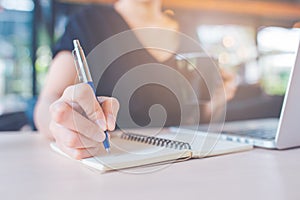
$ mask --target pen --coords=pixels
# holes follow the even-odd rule
[[[78,75],[79,81],[85,83],[89,84],[92,88],[96,97],[96,90],[90,73],[89,66],[88,66],[84,52],[80,44],[79,40],[75,39],[77,40],[73,40],[74,49],[72,52],[74,58],[76,69]],[[107,152],[109,153],[110,149],[110,145],[108,137],[108,133],[105,129],[104,131],[105,135],[105,139],[103,142],[104,147]]]

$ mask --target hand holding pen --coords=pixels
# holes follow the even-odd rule
[[[75,65],[78,76],[80,82],[87,83],[93,90],[95,94],[96,99],[97,98],[96,94],[96,90],[90,73],[89,67],[86,60],[84,52],[80,44],[79,40],[74,40],[73,43],[74,47],[73,54],[75,62]],[[104,131],[105,137],[103,143],[105,150],[109,153],[110,148],[109,139],[109,138],[106,126],[103,126],[105,122],[103,121],[102,123],[98,121],[96,121],[102,129]]]
[[[56,141],[58,147],[68,155],[76,159],[80,159],[93,156],[98,155],[102,148],[109,149],[108,136],[106,130],[112,131],[115,127],[116,116],[119,108],[119,103],[115,98],[107,97],[95,97],[94,89],[91,86],[86,79],[79,77],[80,81],[85,83],[81,83],[67,87],[61,97],[51,105],[50,110],[52,120],[50,123],[50,129]],[[83,65],[82,63],[86,62],[83,51],[81,49],[82,57],[75,56],[77,68]],[[90,74],[86,72],[86,77],[90,77]]]

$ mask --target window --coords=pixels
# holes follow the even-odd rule
[[[300,39],[300,29],[298,28],[266,27],[262,28],[257,31],[255,27],[238,25],[201,25],[198,29],[198,35],[200,42],[205,50],[218,58],[220,67],[226,67],[238,72],[240,84],[260,84],[266,93],[273,95],[283,95],[285,92],[291,68],[294,64]]]
[[[24,109],[24,104],[19,100],[24,97],[30,97],[32,93],[32,61],[31,57],[32,31],[32,24],[34,4],[32,0],[21,0],[17,1],[3,0],[0,3],[0,78],[0,113],[16,110]]]
[[[295,62],[297,52],[300,39],[300,29],[294,28],[291,29],[279,27],[266,27],[258,31],[257,44],[258,42],[259,61],[259,65],[262,69],[262,85],[265,90],[268,94],[284,95],[288,82],[291,69]]]

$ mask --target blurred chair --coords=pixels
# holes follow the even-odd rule
[[[1,99],[0,106],[0,131],[18,131],[25,127],[27,131],[29,129],[34,130],[35,128],[33,121],[33,113],[34,107],[36,100],[36,98],[32,98],[26,99],[20,97],[16,95],[7,95],[7,96]]]
[[[28,124],[28,119],[25,113],[20,111],[21,112],[16,112],[8,113],[0,115],[0,131],[18,131],[23,127]]]

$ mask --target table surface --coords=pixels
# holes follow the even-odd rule
[[[53,152],[49,147],[49,143],[42,135],[35,133],[0,133],[0,199],[16,199],[45,200],[70,199],[74,200],[89,199],[128,199],[132,200],[137,199],[223,199],[239,200],[258,199],[287,200],[300,200],[300,190],[299,186],[300,176],[299,170],[300,166],[300,149],[295,149],[280,151],[275,150],[255,149],[250,151],[208,158],[196,159],[164,166],[124,171],[118,171],[102,174],[88,168],[80,163],[66,158]]]

